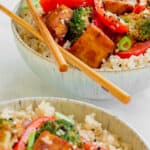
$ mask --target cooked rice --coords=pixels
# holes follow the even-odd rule
[[[103,64],[102,64],[101,68],[98,68],[102,71],[117,71],[128,70],[140,68],[150,65],[150,49],[148,49],[146,53],[144,55],[136,56],[132,56],[128,59],[123,59],[118,56],[115,55],[111,55],[107,60],[103,60]],[[28,44],[28,46],[32,48],[34,50],[40,53],[41,55],[50,59],[52,59],[52,56],[49,50],[45,44],[40,41],[31,34],[21,27],[19,26],[17,26],[17,29],[21,37],[24,41],[24,42]],[[26,10],[22,10],[19,15],[26,21],[32,25],[32,26],[36,28],[36,26],[32,18],[31,14],[27,8]],[[68,47],[69,45],[68,40],[65,45],[65,47]]]
[[[102,128],[102,124],[94,119],[95,115],[96,114],[91,114],[86,116],[85,117],[85,121],[82,123],[78,123],[75,119],[75,124],[81,136],[93,142],[99,146],[107,149],[108,150],[129,150],[129,145],[128,145],[121,141],[119,137],[118,136],[113,134],[107,130]],[[27,120],[31,120],[38,117],[43,116],[50,116],[54,115],[55,111],[55,108],[50,105],[50,104],[45,102],[41,102],[40,104],[35,107],[35,106],[30,105],[25,108],[20,110],[16,110],[4,109],[0,114],[0,118],[13,118],[14,122],[18,123],[22,123]]]

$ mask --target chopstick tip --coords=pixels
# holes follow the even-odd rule
[[[68,65],[67,64],[63,64],[59,67],[59,71],[62,72],[66,72],[68,69]]]
[[[129,104],[129,103],[131,100],[131,96],[129,95],[127,96],[126,96],[124,100],[122,102],[125,104]]]

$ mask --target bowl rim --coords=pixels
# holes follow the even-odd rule
[[[15,22],[11,20],[11,26],[13,33],[13,34],[15,38],[16,39],[20,42],[22,46],[26,48],[27,50],[41,59],[47,61],[48,63],[52,63],[56,65],[55,61],[53,59],[49,59],[43,56],[35,50],[27,45],[22,39],[17,31],[17,30],[15,26]],[[145,65],[147,66],[138,67],[133,69],[117,70],[106,70],[94,69],[96,72],[101,73],[127,73],[140,70],[142,69],[144,70],[146,69],[150,69],[150,64]],[[18,2],[14,8],[14,12],[16,15],[17,10],[20,8],[21,2],[24,0],[20,0],[20,2]],[[75,70],[79,70],[79,69],[73,66],[69,65],[69,69]]]
[[[148,141],[146,141],[146,139],[133,127],[128,123],[126,122],[122,119],[118,117],[108,110],[99,106],[97,106],[93,104],[86,102],[80,101],[76,99],[69,98],[57,97],[20,97],[22,98],[17,98],[13,99],[0,101],[0,106],[3,105],[7,105],[5,104],[9,105],[14,104],[18,102],[21,103],[19,102],[24,102],[31,101],[31,103],[36,102],[37,100],[37,102],[42,100],[43,101],[47,101],[52,102],[50,101],[62,102],[66,102],[73,103],[78,105],[87,106],[87,107],[95,109],[104,113],[109,116],[110,116],[117,121],[121,122],[122,124],[137,136],[137,137],[143,144],[147,149],[148,150],[150,149],[150,147],[148,145]]]

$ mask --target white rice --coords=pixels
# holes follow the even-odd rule
[[[92,114],[85,116],[85,121],[81,122],[83,123],[78,123],[75,119],[74,121],[77,128],[79,132],[80,136],[84,137],[87,140],[89,140],[101,147],[106,148],[106,150],[129,150],[129,145],[126,144],[120,140],[120,138],[107,130],[102,128],[102,124],[94,119],[95,115],[96,114]],[[30,105],[25,108],[21,110],[16,110],[4,109],[0,114],[0,118],[13,118],[14,122],[19,123],[21,123],[27,120],[31,120],[38,117],[43,116],[53,116],[55,113],[55,108],[50,105],[50,104],[45,102],[41,102],[39,105],[32,107],[34,106]]]
[[[110,57],[106,60],[103,61],[103,63],[99,69],[102,71],[115,71],[130,70],[140,68],[147,66],[150,66],[150,49],[148,49],[146,53],[143,55],[136,56],[132,56],[128,59],[123,59],[116,55],[110,55]],[[52,59],[52,57],[50,53],[50,51],[45,44],[40,41],[31,34],[26,31],[26,30],[21,27],[18,26],[18,31],[22,39],[23,39],[25,43],[27,43],[29,47],[30,47],[34,50],[38,52],[45,57]],[[36,26],[33,21],[32,17],[28,9],[24,10],[23,9],[20,13],[20,16],[26,21],[36,28]],[[70,44],[69,45],[68,40],[65,45],[65,49],[66,47],[67,49]]]

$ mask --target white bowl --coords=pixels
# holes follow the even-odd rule
[[[22,110],[27,106],[33,104],[33,106],[34,106],[42,101],[48,102],[56,108],[56,110],[65,114],[72,114],[75,116],[75,120],[79,121],[80,122],[84,121],[85,116],[88,114],[95,113],[96,115],[95,119],[100,122],[102,123],[103,127],[104,128],[119,136],[122,140],[130,145],[132,150],[149,150],[148,146],[146,144],[143,139],[134,129],[130,127],[125,123],[116,117],[107,112],[103,109],[90,104],[79,102],[70,99],[58,98],[52,98],[54,97],[48,98],[42,98],[38,97],[40,98],[26,98],[8,101],[6,101],[2,103],[0,103],[0,111],[2,111],[2,109],[7,108],[15,110],[21,109]]]
[[[64,73],[59,72],[56,64],[53,60],[49,61],[48,60],[47,58],[43,57],[38,53],[25,44],[18,34],[13,23],[12,24],[12,28],[16,44],[18,48],[18,49],[25,61],[33,71],[36,74],[44,81],[42,82],[48,83],[50,87],[54,86],[61,90],[65,91],[65,95],[69,94],[68,93],[74,97],[82,98],[95,99],[101,99],[112,98],[110,94],[109,94],[102,88],[96,83],[88,77],[83,73],[77,69],[72,67],[69,68],[68,72]],[[150,67],[146,67],[144,68],[136,69],[128,71],[102,71],[96,70],[97,72],[127,92],[131,95],[132,95],[145,89],[150,85]],[[16,10],[18,10],[18,6]]]

